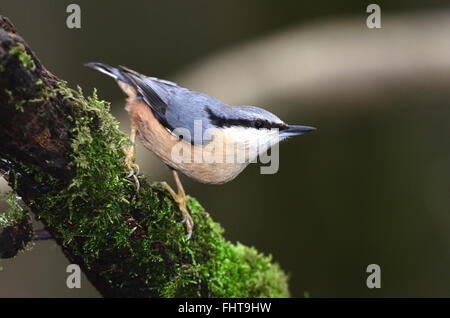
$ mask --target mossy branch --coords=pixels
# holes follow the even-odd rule
[[[127,173],[124,163],[124,149],[129,146],[129,138],[118,129],[118,122],[110,115],[108,103],[98,100],[96,95],[85,98],[80,88],[73,90],[45,69],[26,43],[18,34],[8,19],[0,16],[0,170],[6,172],[9,183],[35,215],[42,220],[71,263],[79,264],[91,282],[103,296],[112,297],[282,297],[288,296],[287,277],[278,265],[252,248],[225,241],[222,228],[212,220],[195,199],[188,197],[188,207],[196,225],[193,237],[188,242],[179,211],[169,195],[156,185],[147,183],[144,176],[140,176],[141,190],[137,196],[134,186],[125,177]],[[18,218],[16,225],[5,226],[0,237],[0,247],[10,251],[2,257],[10,257],[30,240],[29,216]]]

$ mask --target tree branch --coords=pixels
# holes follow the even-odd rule
[[[180,213],[170,196],[156,185],[149,185],[141,175],[141,190],[137,195],[133,186],[125,177],[127,173],[124,163],[124,149],[130,144],[127,136],[119,131],[117,122],[109,113],[109,104],[98,100],[95,93],[92,97],[85,98],[80,90],[69,89],[66,84],[46,70],[6,17],[0,17],[0,170],[7,173],[8,182],[36,216],[42,220],[70,262],[78,264],[102,295],[108,297],[212,297],[271,297],[288,296],[287,277],[278,265],[252,248],[228,242],[222,236],[223,231],[193,198],[188,198],[188,207],[196,225],[192,239],[188,242]],[[30,226],[24,214],[15,225],[4,229],[0,236],[1,246],[16,250],[24,245],[30,237],[22,234]],[[26,239],[9,241],[4,238],[14,236],[13,227]],[[16,253],[1,254],[2,257],[9,257]]]

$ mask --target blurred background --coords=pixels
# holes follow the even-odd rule
[[[274,258],[290,275],[290,289],[293,296],[330,297],[450,297],[450,289],[450,4],[446,1],[375,1],[381,8],[381,29],[369,29],[366,25],[368,1],[273,1],[269,0],[185,1],[76,1],[81,7],[81,29],[67,29],[66,24],[68,0],[1,0],[0,14],[8,16],[48,69],[74,87],[79,84],[89,95],[96,86],[101,98],[112,102],[112,112],[125,132],[130,130],[123,95],[111,79],[83,67],[83,63],[94,61],[127,66],[145,74],[171,80],[191,89],[206,93],[232,105],[259,105],[277,114],[286,122],[319,127],[316,132],[284,142],[280,147],[280,169],[276,175],[260,175],[258,165],[250,165],[235,181],[219,186],[205,185],[183,178],[184,186],[226,230],[226,239],[252,246]],[[67,261],[54,241],[44,241],[14,259],[1,261],[0,297],[96,297],[100,296],[84,277],[80,290],[69,290],[65,286]],[[171,180],[167,168],[139,144],[137,151],[137,161],[150,180]],[[381,289],[371,290],[366,287],[366,266],[374,263],[381,266]],[[0,181],[0,191],[8,191],[5,181]],[[7,208],[1,202],[0,212]]]

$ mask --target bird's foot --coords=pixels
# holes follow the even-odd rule
[[[186,229],[188,233],[187,240],[191,238],[194,225],[193,219],[192,218],[188,212],[188,210],[186,204],[186,197],[183,192],[183,194],[176,193],[166,182],[160,182],[159,185],[163,188],[168,191],[178,205],[183,217],[183,219],[182,223],[186,223]]]
[[[140,169],[138,165],[134,162],[134,146],[131,146],[126,153],[126,157],[125,162],[127,167],[129,171],[129,173],[126,178],[128,179],[132,178],[136,189],[136,192],[139,192],[140,186],[139,179],[138,181],[138,176],[140,173]]]

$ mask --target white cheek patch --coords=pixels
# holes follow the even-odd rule
[[[240,127],[232,126],[234,127],[228,127],[224,129],[225,135],[229,138],[235,142],[237,151],[242,153],[237,154],[246,157],[245,161],[256,162],[257,156],[265,152],[273,146],[280,142],[279,129],[260,129]]]
[[[234,126],[232,127],[228,127],[224,128],[224,131],[227,136],[231,139],[238,143],[244,143],[250,141],[255,140],[259,138],[259,131],[256,129],[241,127]]]

